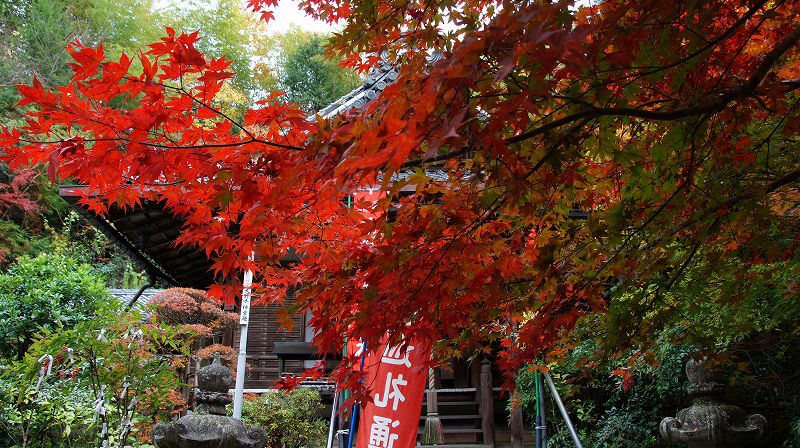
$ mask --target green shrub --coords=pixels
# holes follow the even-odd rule
[[[31,375],[40,365],[33,357],[23,362],[15,362],[11,365],[3,366],[0,382],[0,446],[15,448],[37,447],[44,448],[57,448],[71,446],[89,446],[93,443],[94,421],[94,400],[88,387],[78,387],[77,381],[58,379],[54,376],[43,381],[40,389],[36,389],[37,375]]]
[[[658,425],[662,418],[675,416],[678,410],[691,405],[683,367],[688,357],[698,353],[712,357],[727,383],[726,402],[765,416],[770,425],[759,447],[800,446],[800,426],[789,424],[800,416],[800,390],[796,366],[800,364],[800,301],[797,294],[797,280],[800,276],[800,255],[789,261],[762,264],[748,262],[750,256],[744,248],[738,257],[728,257],[713,264],[692,266],[681,280],[668,286],[655,283],[636,288],[620,285],[610,288],[607,295],[608,312],[585,316],[571,332],[563,338],[557,350],[542,360],[549,368],[585,446],[604,448],[649,448],[669,446],[658,436]],[[552,401],[548,399],[549,446],[555,448],[573,446]],[[521,401],[528,415],[533,415],[533,374],[523,370],[517,380]],[[652,307],[655,300],[668,306],[656,313]],[[640,316],[630,316],[635,310]]]
[[[322,408],[321,398],[318,392],[308,389],[296,389],[288,392],[276,392],[263,394],[255,400],[245,402],[242,409],[243,413],[242,420],[248,425],[258,426],[264,429],[268,434],[266,446],[270,448],[317,448],[325,445],[327,432],[326,423],[317,416]]]
[[[800,419],[793,421],[791,428],[791,438],[787,446],[794,448],[800,448]]]
[[[67,211],[59,223],[53,224],[52,232],[52,250],[57,253],[73,259],[77,262],[91,265],[93,273],[103,276],[109,286],[113,288],[136,289],[146,282],[147,278],[129,256],[121,252],[112,241],[107,238],[103,233],[89,224],[79,215],[73,211]]]
[[[690,346],[671,343],[669,337],[665,339],[644,358],[639,352],[631,352],[630,357],[617,360],[617,364],[591,364],[589,360],[596,357],[600,344],[594,340],[587,340],[579,344],[567,355],[557,363],[550,365],[550,372],[584,445],[599,448],[651,448],[672,446],[660,440],[657,427],[663,417],[674,416],[676,410],[689,404],[685,392],[686,380],[683,371],[683,360],[694,351]],[[574,445],[548,388],[545,386],[548,432],[548,446],[554,448],[570,447]],[[535,385],[533,372],[524,371],[516,378],[521,403],[529,419],[533,421],[535,414]]]
[[[44,330],[40,339],[34,342],[22,359],[0,363],[0,447],[51,448],[120,446],[144,447],[150,439],[150,430],[155,423],[167,420],[186,405],[177,389],[183,386],[167,358],[158,355],[152,342],[157,337],[162,343],[167,337],[156,326],[145,324],[139,312],[122,313],[102,312],[69,328],[65,328],[53,333]],[[52,355],[50,375],[40,367]],[[101,402],[104,412],[95,412]]]
[[[95,314],[102,308],[111,306],[115,303],[108,295],[103,278],[92,273],[90,265],[78,264],[73,259],[47,254],[42,254],[34,258],[23,256],[4,274],[0,276],[0,354],[21,359],[31,344],[36,334],[43,330],[54,331],[60,327],[71,327]]]

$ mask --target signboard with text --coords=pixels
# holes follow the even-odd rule
[[[429,356],[429,345],[413,341],[406,345],[387,346],[383,344],[375,351],[369,349],[365,364],[367,386],[373,400],[365,405],[360,417],[356,448],[411,448],[415,446],[422,404],[426,383],[427,370],[424,366]]]

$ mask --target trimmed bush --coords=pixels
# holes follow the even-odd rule
[[[0,354],[21,359],[34,339],[35,335],[43,330],[52,332],[62,327],[72,327],[96,314],[100,309],[114,306],[115,302],[109,296],[102,277],[92,273],[91,265],[79,264],[73,259],[51,254],[41,254],[34,258],[23,256],[4,274],[0,276]]]
[[[306,389],[295,389],[290,391],[280,391],[264,394],[256,399],[244,402],[242,419],[247,426],[258,426],[264,429],[268,434],[266,448],[317,448],[325,446],[327,430],[325,422],[317,416],[322,409],[320,394],[314,390]]]

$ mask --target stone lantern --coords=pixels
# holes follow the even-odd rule
[[[719,380],[716,372],[712,371],[705,362],[690,360],[685,367],[690,384],[688,392],[692,399],[692,405],[679,411],[676,418],[669,417],[662,420],[660,426],[660,434],[666,442],[687,444],[689,448],[750,447],[763,435],[767,420],[760,414],[746,415],[744,411],[737,406],[722,403],[720,400],[726,388]]]
[[[228,393],[232,380],[231,371],[220,363],[220,358],[217,352],[212,364],[197,371],[198,390],[194,393],[195,412],[170,423],[158,424],[153,427],[153,440],[155,445],[160,448],[263,448],[267,435],[263,429],[256,427],[248,429],[240,420],[226,416],[226,405],[232,401]]]

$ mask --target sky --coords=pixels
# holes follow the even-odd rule
[[[314,20],[299,9],[297,1],[287,0],[280,0],[278,7],[274,11],[275,19],[269,22],[266,27],[268,33],[282,33],[288,31],[292,24],[294,24],[304,31],[319,32],[327,33],[335,30],[336,28],[322,21],[318,21]]]
[[[279,34],[288,31],[292,25],[297,25],[301,30],[312,32],[328,33],[336,30],[336,27],[321,21],[314,20],[299,9],[299,2],[291,0],[280,0],[278,7],[273,10],[275,18],[267,26],[267,33],[271,34],[275,33]],[[181,6],[181,0],[154,0],[153,5],[155,9],[161,9],[170,6]],[[242,8],[246,7],[246,1],[242,0]]]

